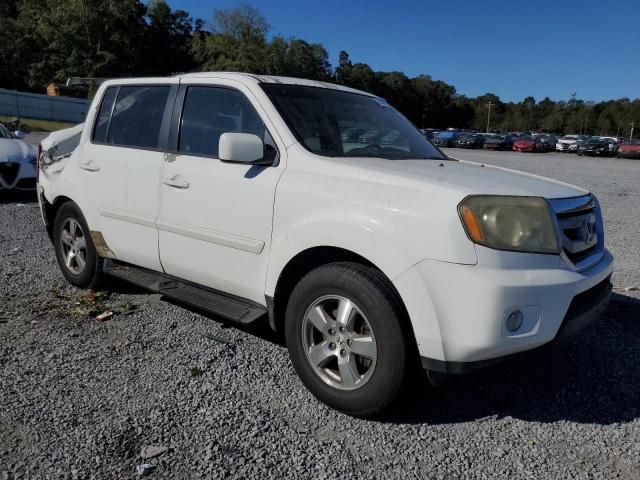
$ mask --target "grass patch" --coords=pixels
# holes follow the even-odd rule
[[[65,122],[23,118],[22,117],[20,122],[31,127],[32,131],[51,132],[71,127],[75,125],[74,123]],[[11,121],[14,117],[0,115],[0,122],[6,122]]]

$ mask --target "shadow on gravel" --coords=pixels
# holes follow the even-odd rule
[[[0,204],[30,203],[37,203],[37,197],[35,191],[6,190],[2,190],[0,193]]]
[[[263,317],[248,325],[234,323],[205,311],[175,301],[167,297],[162,296],[161,300],[168,303],[193,312],[203,316],[218,323],[222,324],[223,328],[232,328],[260,338],[271,343],[283,346],[283,341],[270,327],[266,315]]]
[[[601,424],[626,423],[640,417],[640,299],[613,293],[608,309],[593,326],[572,338],[562,341],[545,355],[534,355],[478,371],[468,375],[452,377],[446,384],[435,390],[425,382],[409,395],[397,411],[401,412],[382,421],[396,423],[447,424],[481,420],[487,417],[511,417],[534,422],[549,423],[561,421]]]

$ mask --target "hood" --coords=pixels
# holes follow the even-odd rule
[[[506,142],[506,138],[490,138],[486,140],[485,143],[504,143]]]
[[[21,140],[15,139],[0,139],[0,163],[9,162],[23,162],[36,157],[36,148]]]
[[[557,143],[573,144],[577,143],[577,140],[575,139],[561,139],[557,141],[559,142]]]
[[[345,159],[332,159],[347,168],[342,174],[353,175],[357,178],[366,179],[372,182],[419,190],[427,189],[429,186],[444,189],[458,193],[461,199],[468,195],[479,194],[530,196],[538,196],[550,199],[581,196],[590,193],[581,188],[558,181],[522,172],[465,161],[433,160],[389,160],[374,158],[360,158],[356,159],[348,159],[349,165],[345,164]]]
[[[531,139],[521,139],[514,142],[516,144],[523,144],[521,145],[530,144],[535,144],[535,140]]]

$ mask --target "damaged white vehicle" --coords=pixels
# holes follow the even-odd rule
[[[0,191],[5,189],[26,190],[34,190],[36,187],[36,176],[37,151],[35,146],[28,144],[24,141],[25,134],[21,132],[11,132],[4,125],[0,124]]]
[[[442,374],[464,373],[549,344],[583,329],[601,313],[610,299],[613,258],[605,246],[603,222],[598,199],[587,190],[560,182],[497,167],[453,160],[432,145],[410,122],[380,97],[341,86],[301,79],[227,73],[199,73],[167,78],[109,80],[100,86],[83,125],[48,137],[43,143],[38,197],[60,269],[69,283],[81,288],[96,288],[105,274],[142,286],[173,300],[241,325],[264,320],[285,338],[292,364],[307,388],[323,402],[351,415],[368,416],[390,409],[401,392],[414,386],[416,368],[426,368],[433,382]],[[352,135],[354,129],[372,134]]]

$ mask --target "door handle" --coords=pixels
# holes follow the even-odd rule
[[[163,183],[168,186],[175,188],[181,189],[185,189],[189,188],[190,184],[188,182],[184,181],[180,175],[174,175],[170,177],[166,177]]]
[[[88,160],[80,163],[80,168],[87,171],[92,172],[96,172],[100,171],[100,166],[97,164],[92,160]]]

